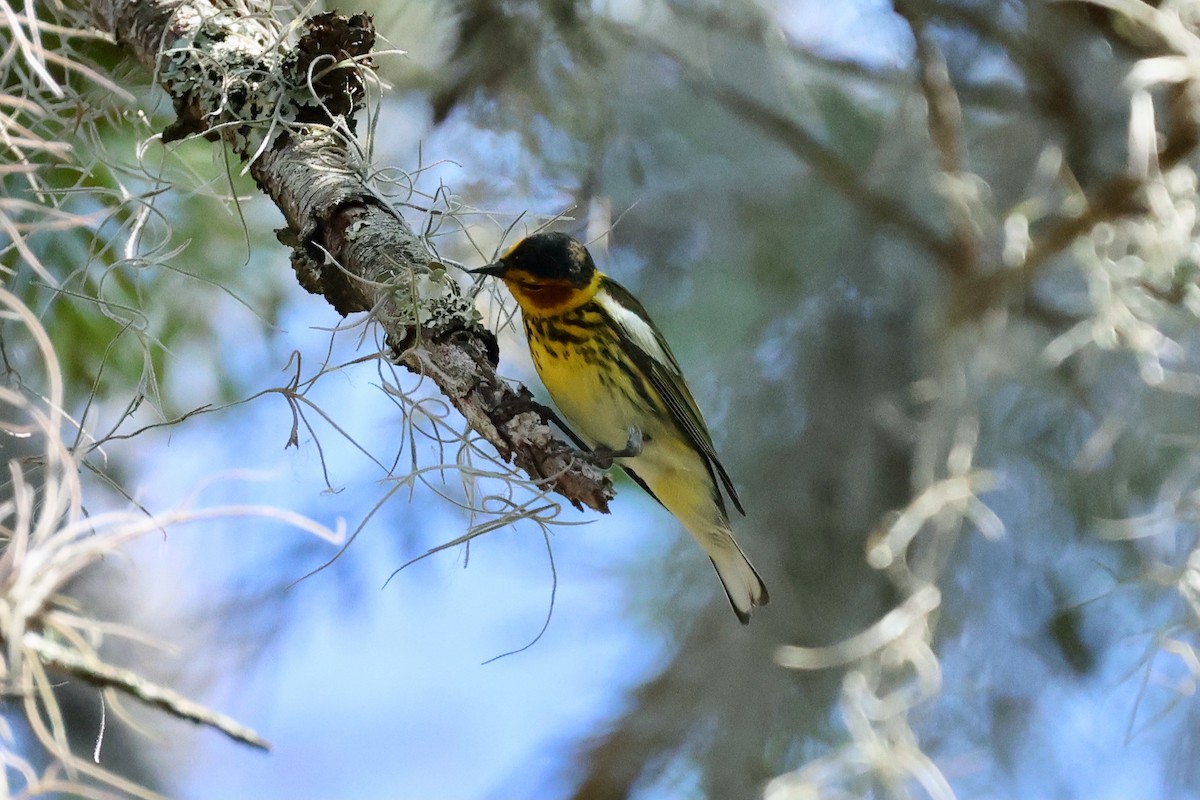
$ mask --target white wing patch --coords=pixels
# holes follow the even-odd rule
[[[619,325],[631,341],[639,347],[657,363],[670,367],[675,360],[661,347],[657,336],[649,323],[614,299],[608,292],[601,290],[595,297],[596,301],[610,318]]]

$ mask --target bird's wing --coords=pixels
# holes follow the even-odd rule
[[[617,283],[605,277],[594,299],[613,322],[622,346],[640,368],[663,399],[681,430],[686,434],[697,451],[703,455],[715,471],[738,512],[745,513],[732,482],[718,457],[700,411],[687,385],[677,361],[664,338],[651,321],[645,309],[633,295]]]

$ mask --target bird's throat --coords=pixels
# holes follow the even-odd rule
[[[568,281],[542,280],[535,289],[522,282],[516,281],[508,281],[508,287],[526,316],[551,317],[566,313],[590,301],[595,295],[600,283],[598,272],[588,285],[581,287]]]

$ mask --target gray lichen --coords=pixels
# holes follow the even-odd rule
[[[508,410],[515,392],[494,373],[498,355],[495,337],[481,325],[478,313],[401,217],[369,185],[354,135],[356,115],[365,99],[375,35],[368,15],[316,14],[288,30],[266,9],[217,7],[211,0],[91,0],[93,18],[153,71],[170,96],[178,118],[163,133],[164,142],[197,135],[225,141],[249,164],[249,174],[282,211],[288,224],[279,237],[292,251],[292,265],[303,288],[323,296],[341,315],[369,310],[383,329],[390,357],[405,367],[431,378],[476,431],[536,480],[544,480],[572,502],[605,511],[613,490],[607,477],[583,463],[534,416]]]

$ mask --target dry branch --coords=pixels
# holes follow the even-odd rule
[[[294,37],[263,7],[211,0],[89,0],[95,22],[150,71],[172,100],[178,119],[163,133],[166,141],[199,134],[222,140],[250,164],[249,173],[283,213],[289,226],[280,237],[291,245],[298,280],[308,291],[323,295],[340,314],[369,310],[383,329],[392,360],[434,381],[474,429],[497,449],[500,456],[577,505],[605,511],[614,493],[609,478],[551,432],[544,422],[519,402],[519,393],[496,376],[497,346],[493,335],[478,324],[477,314],[406,223],[366,184],[364,165],[353,138],[355,115],[362,107],[374,33],[369,16],[321,14],[301,22]]]
[[[927,106],[927,122],[930,138],[938,153],[939,166],[943,174],[956,182],[966,178],[960,133],[962,121],[962,108],[945,60],[926,27],[926,20],[908,3],[896,0],[892,7],[907,23],[913,36],[920,84]],[[952,245],[949,258],[942,257],[942,265],[955,277],[971,276],[978,271],[979,244],[964,197],[949,196],[947,200],[947,213],[952,226]]]
[[[975,319],[1014,294],[1027,295],[1029,287],[1048,263],[1080,238],[1105,223],[1146,214],[1147,208],[1143,193],[1150,177],[1126,171],[1111,178],[1085,194],[1082,210],[1075,214],[1050,218],[1037,226],[1024,259],[1015,269],[996,269],[977,275],[964,276],[956,290],[957,306],[954,312],[955,318],[961,320]],[[1176,166],[1193,154],[1200,143],[1200,131],[1193,82],[1187,81],[1168,87],[1161,142],[1153,154],[1156,175]]]
[[[60,644],[34,632],[27,632],[24,637],[25,646],[49,669],[73,675],[94,686],[118,689],[150,705],[160,708],[174,716],[216,729],[232,739],[265,750],[270,750],[270,744],[251,729],[226,716],[197,703],[170,689],[158,685],[130,670],[107,664],[94,656]]]
[[[943,261],[951,261],[956,255],[954,247],[901,200],[872,187],[858,168],[788,115],[733,87],[716,82],[713,77],[695,66],[688,57],[653,39],[623,25],[613,24],[606,29],[615,38],[631,47],[654,53],[669,59],[679,68],[681,80],[699,96],[713,99],[728,112],[791,152],[831,188],[853,203],[878,224],[890,227],[916,247]]]

